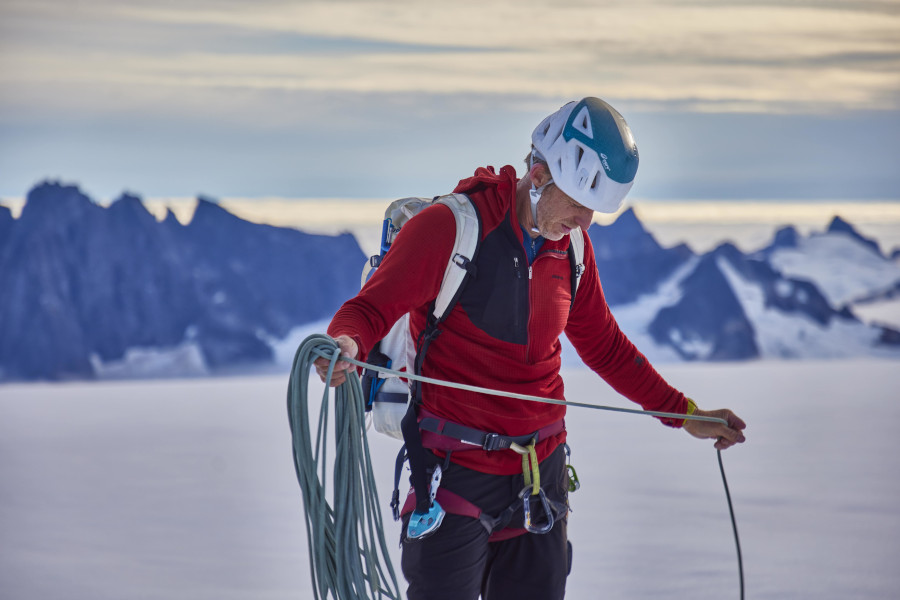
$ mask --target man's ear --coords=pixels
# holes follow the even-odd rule
[[[532,165],[529,174],[530,178],[533,185],[538,188],[545,184],[552,179],[549,169],[544,163],[537,162]]]

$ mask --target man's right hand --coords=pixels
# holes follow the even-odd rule
[[[356,367],[350,363],[342,360],[338,360],[333,371],[331,381],[327,382],[329,386],[334,387],[341,385],[346,381],[348,371]],[[356,359],[358,352],[358,346],[353,339],[345,335],[341,335],[334,339],[341,351],[341,356]],[[330,365],[330,360],[325,358],[320,357],[313,362],[320,379],[324,382]]]

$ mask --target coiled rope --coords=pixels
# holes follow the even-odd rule
[[[400,599],[400,594],[396,579],[386,548],[366,435],[364,401],[361,385],[355,372],[349,372],[344,383],[335,388],[335,408],[336,456],[334,470],[335,487],[339,490],[333,510],[325,498],[325,451],[329,389],[324,390],[314,453],[308,427],[307,389],[312,363],[318,356],[331,360],[325,380],[330,380],[337,360],[395,376],[440,386],[529,401],[666,418],[713,422],[728,425],[722,418],[623,408],[539,397],[444,381],[373,365],[340,355],[340,349],[330,336],[316,334],[305,338],[295,356],[288,388],[288,409],[293,439],[294,462],[306,509],[307,530],[315,592],[325,598],[330,590],[337,600],[379,598]],[[727,499],[737,553],[740,587],[740,599],[744,599],[744,582],[741,550],[733,507],[721,455],[721,450],[717,450],[718,462]],[[387,574],[393,587],[388,588]]]
[[[302,342],[295,355],[288,388],[288,413],[293,441],[293,457],[305,509],[310,566],[314,581],[313,590],[316,599],[358,600],[373,598],[401,599],[399,585],[388,555],[366,433],[363,393],[357,376],[351,376],[335,390],[334,414],[335,428],[333,480],[333,508],[327,501],[327,434],[329,414],[329,387],[324,390],[314,442],[310,432],[307,393],[312,361],[322,355],[331,359],[328,375],[329,380],[340,351],[331,337],[313,334]]]

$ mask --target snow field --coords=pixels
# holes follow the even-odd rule
[[[0,386],[0,596],[9,599],[250,599],[313,598],[299,488],[293,469],[285,404],[286,374],[183,380],[14,385]],[[664,364],[662,374],[705,408],[731,407],[748,422],[748,442],[723,454],[743,545],[748,599],[895,599],[900,593],[896,559],[900,552],[900,444],[894,431],[900,419],[900,372],[895,361],[861,360],[754,362],[735,364]],[[720,599],[738,597],[737,564],[725,499],[712,444],[664,427],[651,418],[572,408],[568,420],[573,457],[583,488],[571,496],[570,535],[575,549],[568,598],[649,598]],[[369,432],[389,544],[399,576],[398,526],[389,519],[388,502],[397,441]],[[565,371],[569,399],[629,406],[587,369]]]

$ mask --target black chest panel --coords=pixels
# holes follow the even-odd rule
[[[510,225],[510,219],[507,215],[502,224],[487,234],[481,243],[475,263],[477,267],[476,276],[468,281],[459,302],[474,325],[495,339],[523,345],[527,343],[529,308],[529,274],[527,258],[519,240]]]

